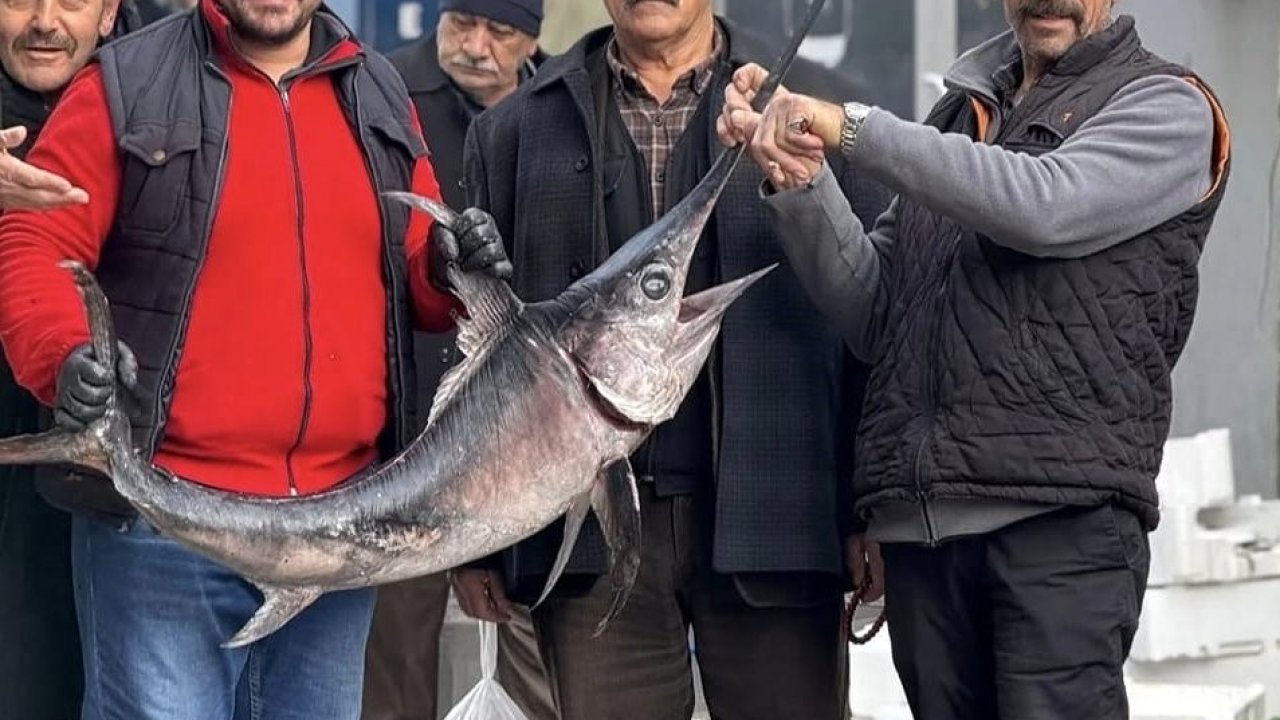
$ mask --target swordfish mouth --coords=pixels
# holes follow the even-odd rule
[[[672,364],[677,367],[700,366],[708,356],[719,332],[724,315],[738,298],[748,289],[775,269],[779,265],[775,263],[743,277],[688,296],[681,301],[671,353]]]

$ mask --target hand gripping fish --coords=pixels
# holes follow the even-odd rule
[[[0,440],[0,464],[68,464],[97,470],[157,530],[241,575],[261,589],[265,602],[225,646],[243,646],[276,631],[326,592],[384,584],[447,570],[511,546],[565,516],[564,540],[543,594],[544,599],[564,568],[589,509],[595,513],[610,549],[614,601],[597,627],[597,635],[624,604],[639,568],[641,533],[638,495],[628,457],[657,425],[673,417],[709,355],[729,305],[775,266],[686,297],[683,291],[694,250],[708,218],[744,149],[723,152],[701,183],[668,214],[632,238],[598,268],[551,301],[523,304],[505,282],[449,268],[449,276],[467,314],[458,320],[457,344],[466,358],[442,378],[425,428],[406,449],[373,471],[319,494],[297,497],[256,497],[216,490],[179,478],[144,461],[132,447],[129,420],[113,396],[104,417],[78,433],[55,431]],[[106,367],[115,367],[116,343],[107,300],[87,268],[67,260],[86,306],[94,355]],[[823,1],[816,1],[755,103],[762,108],[789,65]],[[458,219],[452,209],[409,193],[387,193],[451,227]]]

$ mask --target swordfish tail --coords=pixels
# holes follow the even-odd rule
[[[0,440],[0,465],[39,465],[52,464],[80,466],[109,475],[110,469],[103,441],[110,432],[110,424],[105,418],[78,432],[55,429],[42,433],[16,436]],[[68,260],[59,265],[71,272],[85,304],[94,355],[108,367],[115,367],[116,357],[115,336],[107,300],[93,275],[79,262]],[[109,414],[115,409],[115,398],[114,393],[109,403]]]

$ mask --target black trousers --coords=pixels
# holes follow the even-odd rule
[[[0,720],[72,720],[80,715],[83,675],[70,564],[70,515],[48,505],[35,489],[35,468],[28,466],[0,466]],[[36,432],[44,425],[39,404],[15,383],[8,365],[0,357],[0,437]]]
[[[718,720],[843,720],[848,718],[848,648],[840,633],[840,596],[809,607],[752,607],[736,596],[728,578],[711,571],[711,543],[714,527],[709,495],[658,496],[652,483],[640,483],[642,559],[635,586],[625,606],[599,637],[593,636],[596,624],[611,604],[613,590],[607,577],[598,579],[584,597],[559,597],[553,593],[532,615],[549,681],[563,720],[689,720],[696,700],[688,632],[692,625],[697,666],[710,716]]]
[[[18,720],[72,720],[79,717],[83,679],[70,564],[70,515],[47,505],[34,489],[31,469],[24,467],[0,467],[0,718]]]
[[[1149,544],[1136,516],[1119,508],[1072,508],[1038,516],[981,536],[953,540],[934,547],[893,543],[882,547],[886,574],[886,609],[894,661],[916,720],[1127,720],[1129,713],[1122,673],[1137,627],[1149,566]]]

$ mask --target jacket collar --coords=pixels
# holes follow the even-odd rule
[[[565,52],[548,60],[541,68],[531,88],[531,92],[540,92],[576,74],[588,72],[587,63],[589,58],[596,55],[605,48],[613,36],[613,26],[604,26],[588,33]],[[716,16],[726,42],[728,61],[734,68],[750,62],[769,62],[770,53],[766,45],[756,37],[744,32],[728,19]]]

